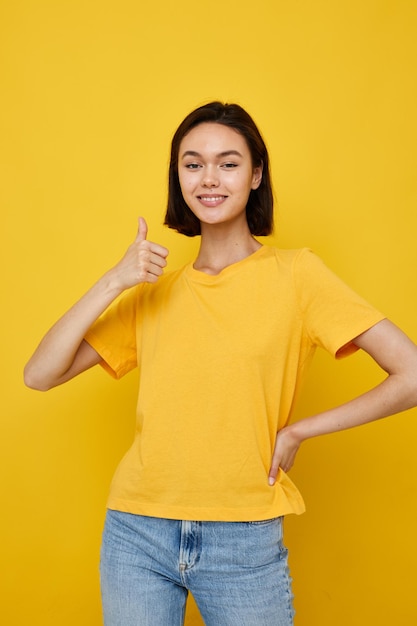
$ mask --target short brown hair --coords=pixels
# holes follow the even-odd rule
[[[164,224],[182,234],[189,236],[195,236],[201,233],[200,222],[185,203],[180,186],[178,174],[178,160],[180,144],[184,137],[194,128],[202,123],[216,123],[225,125],[240,133],[245,139],[251,154],[253,168],[262,166],[262,179],[258,189],[251,190],[246,208],[246,215],[250,232],[254,235],[269,235],[273,229],[273,195],[269,169],[269,158],[267,149],[263,139],[255,123],[249,114],[239,104],[225,104],[215,101],[197,108],[185,118],[176,131],[172,140],[169,173],[168,204]]]

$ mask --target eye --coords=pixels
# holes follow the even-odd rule
[[[225,169],[230,169],[238,167],[238,165],[236,163],[232,162],[223,163],[221,167]]]
[[[195,170],[200,168],[201,166],[197,163],[187,163],[189,164],[185,164],[185,168],[191,170]]]

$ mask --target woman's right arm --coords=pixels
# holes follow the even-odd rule
[[[125,290],[143,282],[155,283],[162,274],[166,265],[167,249],[147,240],[147,226],[144,218],[139,218],[139,226],[136,238],[119,263],[104,274],[82,298],[62,316],[46,334],[25,367],[24,380],[27,386],[38,390],[45,391],[65,382],[101,361],[101,357],[83,338],[90,327],[111,303]]]

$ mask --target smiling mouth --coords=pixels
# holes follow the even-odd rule
[[[212,203],[214,204],[222,201],[227,198],[227,196],[221,195],[198,195],[197,198],[203,202],[208,203]]]

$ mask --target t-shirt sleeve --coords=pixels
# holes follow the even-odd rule
[[[297,295],[305,329],[313,344],[321,346],[337,358],[343,358],[359,349],[351,342],[358,336],[386,317],[357,294],[326,266],[321,259],[310,250],[304,248],[297,257],[294,268],[294,277]]]
[[[133,288],[126,292],[107,309],[90,328],[85,336],[85,340],[95,349],[102,358],[101,366],[114,378],[119,379],[137,366],[136,309],[137,311],[138,288]]]

